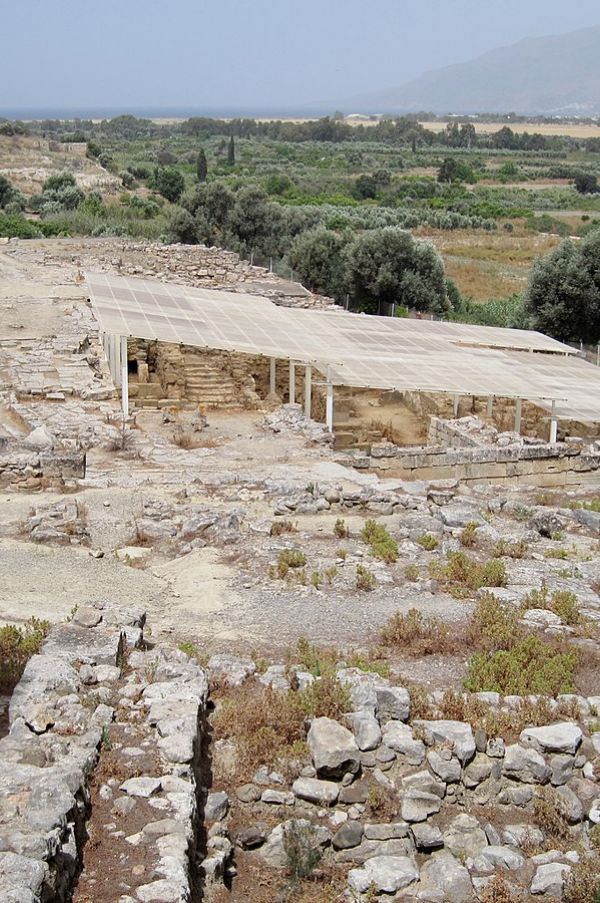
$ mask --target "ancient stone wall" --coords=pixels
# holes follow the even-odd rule
[[[4,901],[70,901],[75,879],[81,899],[106,898],[102,883],[108,883],[116,898],[189,901],[195,880],[196,820],[203,789],[197,785],[208,683],[204,672],[179,651],[146,651],[143,636],[144,610],[98,603],[78,610],[70,622],[53,628],[39,654],[31,658],[9,704],[10,733],[0,740],[0,898]],[[107,841],[128,851],[114,862],[103,850]],[[97,853],[101,868],[88,867]],[[134,866],[136,847],[143,867]],[[94,836],[94,844],[86,844],[87,836]]]
[[[468,483],[494,483],[517,482],[546,487],[568,487],[580,485],[588,479],[596,477],[600,466],[600,453],[597,449],[562,443],[555,445],[545,444],[501,447],[495,446],[449,449],[445,446],[427,446],[405,449],[387,442],[372,446],[370,455],[355,453],[350,457],[354,465],[365,469],[371,467],[406,480],[432,480],[452,478],[462,480]]]
[[[68,479],[81,479],[85,478],[86,460],[85,452],[78,450],[55,450],[33,451],[10,443],[0,449],[0,486],[28,490],[40,488],[44,483],[61,482]]]

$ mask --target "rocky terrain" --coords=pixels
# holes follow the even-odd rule
[[[0,723],[0,888],[3,900],[148,901],[328,901],[421,900],[433,903],[557,900],[594,903],[599,880],[600,632],[600,492],[592,466],[566,486],[554,457],[544,464],[546,485],[506,480],[406,479],[380,463],[394,460],[387,442],[373,443],[369,454],[336,451],[322,425],[272,397],[254,410],[142,409],[123,420],[80,274],[86,266],[201,281],[181,249],[173,249],[172,268],[164,251],[116,241],[6,244],[0,250],[0,623],[25,628],[32,617],[48,621],[49,634],[12,694],[9,723]],[[435,425],[436,443],[449,435],[489,457],[543,447],[469,418]],[[563,458],[597,458],[597,443],[583,439],[558,448]],[[209,276],[230,286],[235,277],[227,272]]]

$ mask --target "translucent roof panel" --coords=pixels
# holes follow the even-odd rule
[[[199,347],[270,356],[313,364],[336,385],[527,398],[550,409],[553,401],[558,416],[582,420],[600,421],[600,369],[581,361],[570,347],[537,332],[398,318],[377,317],[338,311],[319,311],[280,307],[267,299],[243,292],[227,292],[100,273],[86,273],[90,296],[102,332],[184,344]]]

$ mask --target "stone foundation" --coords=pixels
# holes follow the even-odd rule
[[[4,448],[0,448],[0,486],[26,490],[37,489],[46,484],[54,483],[59,484],[67,480],[84,478],[86,469],[86,454],[80,450],[57,450],[38,452],[7,444]]]
[[[101,603],[79,609],[70,622],[53,628],[39,653],[31,658],[9,704],[10,733],[0,741],[0,898],[4,901],[58,901],[92,899],[102,881],[118,879],[114,899],[189,901],[195,891],[198,805],[203,793],[198,784],[208,683],[204,672],[179,651],[144,651],[143,627],[146,618],[142,609],[122,609]],[[103,856],[102,843],[125,844],[127,867],[114,864],[119,874],[102,876],[104,870],[110,873],[111,861],[104,857],[101,869],[86,870],[86,839],[95,837],[89,856]],[[133,810],[143,816],[143,830],[127,836],[127,819]],[[108,805],[115,824],[104,824],[105,814],[94,820],[94,806]],[[141,845],[146,868],[135,868],[135,850]],[[100,768],[104,783],[94,789],[93,774]],[[127,737],[127,749],[111,740],[115,736]]]

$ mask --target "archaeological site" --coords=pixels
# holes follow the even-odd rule
[[[534,331],[351,313],[328,298],[219,248],[108,237],[0,240],[0,902],[8,903],[373,903],[380,900],[413,903],[594,903],[600,869],[600,370],[573,347]]]

